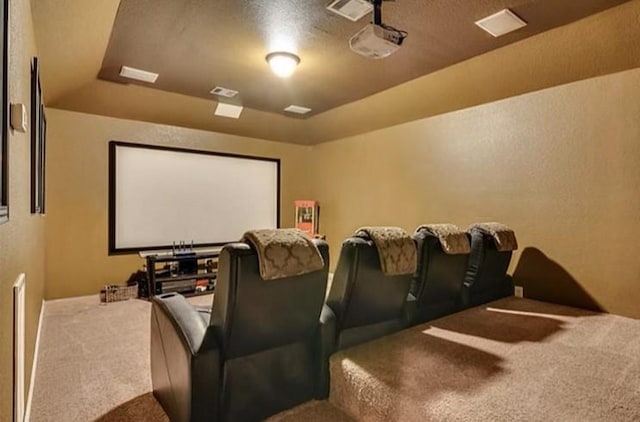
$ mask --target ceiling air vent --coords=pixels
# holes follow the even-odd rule
[[[287,107],[283,110],[292,113],[301,114],[301,115],[309,113],[312,109],[300,106],[295,105],[291,105]]]
[[[327,6],[327,9],[354,22],[357,21],[372,11],[373,7],[371,3],[365,0],[336,0]]]
[[[210,94],[218,95],[223,97],[230,98],[235,97],[238,93],[238,91],[229,89],[222,87],[216,86],[215,88],[210,91]]]
[[[127,78],[150,83],[155,83],[159,75],[156,73],[143,70],[127,66],[121,66],[120,76]]]
[[[475,24],[493,36],[498,37],[521,28],[527,25],[527,23],[521,19],[510,10],[508,9],[504,9],[492,15],[475,22]]]
[[[243,110],[243,106],[226,103],[218,102],[217,106],[214,112],[216,116],[226,117],[235,119],[239,118]]]

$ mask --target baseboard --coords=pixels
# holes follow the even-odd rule
[[[26,406],[25,413],[24,422],[29,422],[30,420],[31,408],[35,378],[37,367],[38,358],[40,347],[40,341],[43,318],[44,316],[45,300],[43,299],[42,301],[38,324],[37,332],[32,365],[31,370],[30,382],[29,386]]]
[[[61,301],[78,300],[82,300],[91,297],[95,297],[99,302],[99,296],[98,292],[93,294],[77,296],[75,296],[63,297],[51,299],[47,299],[46,302],[48,302],[52,303]]]

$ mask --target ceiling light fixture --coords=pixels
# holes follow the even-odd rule
[[[272,70],[277,76],[285,78],[291,76],[300,62],[300,58],[296,55],[292,53],[286,52],[273,52],[266,55],[266,60],[269,64]]]

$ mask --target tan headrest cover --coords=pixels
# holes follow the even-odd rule
[[[271,280],[300,275],[320,270],[324,267],[324,261],[317,247],[305,233],[297,229],[265,229],[261,230],[252,230],[245,233],[242,240],[251,243],[257,250],[261,278],[265,280]]]
[[[403,229],[396,227],[362,227],[356,231],[355,236],[362,237],[366,236],[372,240],[377,248],[381,264],[381,269],[385,275],[394,275],[411,274],[415,273],[417,266],[417,253],[415,244],[413,240]]]
[[[471,252],[470,243],[467,233],[454,224],[431,224],[429,225],[422,225],[416,229],[416,233],[421,231],[425,231],[430,234],[437,237],[442,248],[446,254],[466,254]]]
[[[495,242],[497,250],[501,252],[508,251],[512,251],[518,248],[517,240],[514,231],[505,225],[497,222],[490,222],[486,223],[478,223],[470,226],[469,231],[475,229],[492,236]]]

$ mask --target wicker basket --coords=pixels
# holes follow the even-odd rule
[[[138,286],[136,285],[131,286],[121,285],[108,285],[100,291],[100,299],[101,303],[108,303],[128,300],[138,298]]]

